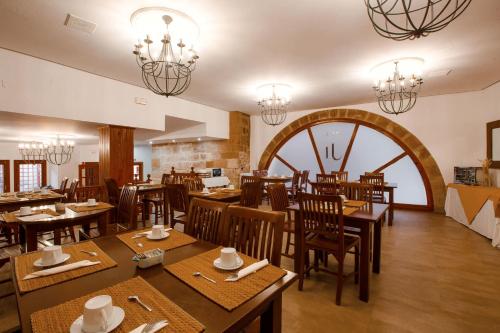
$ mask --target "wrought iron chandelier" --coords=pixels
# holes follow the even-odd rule
[[[21,156],[24,161],[31,162],[45,159],[45,151],[44,144],[39,142],[31,142],[29,143],[21,143],[18,145],[18,149]]]
[[[444,28],[462,14],[473,0],[365,0],[368,14],[373,26],[377,33],[384,37],[399,41],[408,39],[412,40],[416,38],[425,37]]]
[[[163,7],[150,7],[139,9],[131,15],[131,23],[137,34],[138,43],[136,44],[133,52],[136,56],[136,61],[142,72],[142,79],[146,87],[156,94],[168,97],[180,95],[189,88],[191,80],[191,74],[195,70],[197,61],[199,57],[194,49],[194,45],[198,38],[199,30],[195,22],[188,16],[183,13]]]
[[[287,109],[291,101],[291,86],[284,84],[267,84],[257,88],[258,98],[258,105],[260,109],[262,119],[267,125],[276,126],[283,123],[285,121],[287,114]]]
[[[423,64],[423,60],[419,58],[404,58],[397,60],[392,60],[381,64],[373,68],[372,72],[375,82],[373,87],[380,109],[385,113],[397,115],[408,111],[413,108],[416,102],[420,87],[423,83],[422,74]]]
[[[45,151],[45,159],[50,163],[58,166],[64,164],[68,163],[71,159],[74,148],[74,142],[69,140],[60,140],[58,135],[56,140],[44,145]]]

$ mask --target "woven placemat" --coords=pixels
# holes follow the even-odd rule
[[[19,197],[22,197],[33,200],[33,199],[37,199],[56,198],[60,198],[61,196],[61,195],[52,191],[48,191],[50,192],[44,194],[40,193],[32,193],[18,194]]]
[[[364,206],[367,202],[365,201],[348,200],[344,202],[344,205],[350,207],[357,207],[359,208]]]
[[[141,230],[137,230],[117,235],[117,237],[136,253],[141,253],[150,250],[158,248],[168,251],[173,249],[193,243],[197,241],[196,239],[188,235],[178,231],[174,230],[169,231],[170,236],[165,239],[161,240],[150,240],[144,236],[144,237],[137,238],[133,239],[132,237],[138,233],[148,231],[152,229],[150,228]],[[141,244],[144,246],[141,247],[137,244]]]
[[[349,215],[353,213],[359,209],[359,207],[344,207],[343,210],[343,215]]]
[[[252,298],[286,275],[286,271],[274,266],[269,265],[261,269],[254,274],[251,274],[235,282],[228,282],[224,281],[232,272],[223,271],[218,269],[213,266],[213,261],[219,257],[221,248],[215,249],[170,265],[165,266],[165,269],[209,299],[223,307],[227,310],[231,311]],[[245,264],[240,268],[244,268],[258,261],[258,260],[239,253]],[[210,278],[214,279],[217,283],[213,283],[202,278],[193,276],[193,272],[200,272]]]
[[[20,292],[24,293],[53,285],[116,266],[118,264],[112,259],[92,241],[88,241],[71,245],[63,246],[63,252],[72,255],[64,264],[74,263],[82,260],[101,261],[101,264],[76,269],[52,275],[26,280],[22,280],[26,275],[43,269],[33,266],[34,261],[41,258],[41,251],[32,252],[15,257],[15,273]],[[98,256],[91,256],[80,251],[82,250],[97,252]]]
[[[4,222],[9,223],[15,223],[19,222],[17,213],[13,212],[9,212],[11,213],[7,213],[1,214],[1,218]],[[31,214],[29,215],[43,214],[47,214],[53,216],[57,216],[61,215],[52,209],[47,208],[45,209],[33,209]]]
[[[79,204],[81,205],[75,204],[68,204],[66,207],[77,213],[86,212],[104,209],[113,208],[114,206],[108,203],[102,202],[98,202],[96,205],[92,206],[88,206],[85,204]]]
[[[204,331],[204,326],[139,276],[115,285],[78,298],[47,309],[41,310],[32,314],[31,319],[32,331],[35,333],[48,333],[69,332],[71,324],[82,314],[85,302],[92,297],[105,294],[111,296],[113,301],[113,305],[121,307],[125,313],[125,318],[121,324],[112,332],[116,333],[123,332],[128,332],[136,328],[140,325],[146,323],[164,319],[168,321],[168,326],[156,332],[200,333]],[[146,304],[150,306],[153,310],[152,312],[146,311],[139,304],[126,300],[129,295],[137,295]]]

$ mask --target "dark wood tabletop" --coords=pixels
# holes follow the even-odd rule
[[[40,193],[35,193],[36,197],[32,197],[33,193],[19,193],[21,192],[14,193],[10,193],[15,195],[24,196],[18,198],[14,200],[7,199],[13,196],[7,196],[7,194],[3,194],[0,198],[0,212],[8,211],[9,212],[14,211],[19,209],[23,206],[34,206],[46,204],[50,204],[61,201],[64,196],[58,193],[51,191],[50,190],[48,195],[40,195]]]
[[[195,197],[204,199],[209,200],[224,202],[235,202],[240,200],[241,190],[237,189],[233,190],[228,190],[222,189],[220,190],[216,190],[211,192],[211,194],[205,194],[201,191],[190,191],[189,194],[190,197]]]
[[[281,279],[247,302],[230,312],[205,297],[166,271],[161,264],[145,269],[139,269],[131,259],[135,253],[113,235],[92,240],[116,262],[119,266],[31,292],[20,295],[14,275],[14,281],[22,332],[31,332],[30,316],[33,312],[59,304],[129,279],[136,276],[140,276],[200,322],[206,327],[206,332],[238,332],[260,315],[263,332],[281,332],[281,293],[292,284],[298,277],[295,273],[289,272]],[[164,264],[170,264],[212,249],[217,246],[207,242],[198,242],[166,252]],[[11,265],[15,260],[11,258]]]
[[[269,183],[277,183],[284,182],[282,183],[290,182],[292,179],[292,177],[286,176],[264,176],[260,177],[260,179],[261,181]]]

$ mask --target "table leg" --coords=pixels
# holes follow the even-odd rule
[[[388,221],[388,225],[391,226],[393,225],[394,211],[394,192],[393,188],[390,188],[388,192],[389,192],[389,204]]]
[[[266,311],[261,315],[260,328],[260,332],[267,332],[274,333],[281,332],[282,312],[282,297],[281,292],[271,303]]]
[[[109,222],[110,215],[110,211],[107,211],[107,212],[101,215],[98,220],[98,227],[99,235],[101,236],[105,236],[107,232],[107,226]]]
[[[382,224],[380,220],[374,224],[374,228],[373,249],[373,264],[372,271],[377,274],[380,273],[380,269],[381,249],[381,232]]]
[[[361,225],[361,240],[360,263],[360,269],[359,267],[360,278],[359,276],[360,286],[359,299],[367,303],[369,299],[369,284],[370,274],[369,270],[370,262],[370,232],[371,224],[367,223]]]
[[[54,240],[54,245],[61,245],[61,229],[59,228],[57,228],[53,230]],[[36,239],[36,236],[35,237]]]
[[[36,251],[37,249],[37,231],[34,229],[26,226],[21,229],[24,229],[25,234],[24,236],[26,240],[26,252]]]

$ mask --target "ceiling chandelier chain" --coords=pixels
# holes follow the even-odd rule
[[[258,88],[260,95],[257,105],[260,107],[262,121],[268,125],[275,126],[282,124],[286,120],[288,107],[291,102],[289,94],[290,86],[283,84],[268,84]]]
[[[425,37],[444,28],[462,14],[470,4],[472,0],[423,0],[419,1],[409,0],[365,0],[368,15],[376,32],[383,37],[399,41],[408,39],[412,40],[416,38]]]
[[[168,97],[182,94],[189,86],[191,82],[191,74],[196,68],[196,63],[199,57],[195,50],[193,45],[186,51],[187,45],[182,37],[176,36],[178,43],[174,42],[174,36],[172,36],[170,26],[176,23],[171,15],[167,15],[170,11],[174,14],[180,15],[184,15],[185,19],[193,24],[192,20],[183,14],[165,8],[146,8],[136,11],[132,16],[131,20],[134,26],[134,19],[143,14],[160,13],[152,18],[159,20],[162,12],[161,19],[165,25],[164,32],[158,31],[151,31],[147,32],[143,41],[136,44],[133,52],[136,56],[136,61],[142,72],[142,79],[147,88],[156,94]],[[158,36],[156,41],[152,36],[153,33]],[[163,37],[158,37],[160,33]]]
[[[416,103],[418,93],[423,82],[422,77],[416,73],[412,73],[407,77],[401,73],[398,66],[400,61],[396,60],[392,61],[394,65],[394,69],[392,76],[388,76],[387,80],[378,80],[373,87],[380,109],[385,113],[398,115],[398,114],[406,112],[412,109]]]

